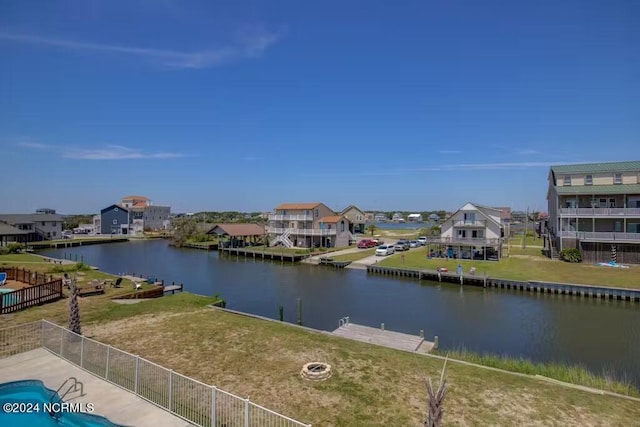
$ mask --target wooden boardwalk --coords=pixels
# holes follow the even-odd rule
[[[433,349],[435,343],[426,341],[422,337],[391,331],[350,323],[344,323],[337,329],[332,332],[332,334],[341,337],[372,344],[410,352],[427,353]]]

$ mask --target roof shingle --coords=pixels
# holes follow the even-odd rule
[[[319,219],[320,222],[329,223],[336,223],[343,219],[343,216],[339,215],[335,215],[333,216],[326,216]]]
[[[242,223],[235,223],[231,224],[216,224],[207,234],[217,234],[226,235],[234,237],[247,236],[261,236],[265,234],[265,230],[264,227],[256,224]]]
[[[594,163],[586,164],[581,164],[559,165],[551,166],[551,170],[556,174],[587,173],[614,172],[636,171],[640,171],[640,161],[624,161],[622,162]]]

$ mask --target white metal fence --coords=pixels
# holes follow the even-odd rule
[[[211,427],[223,426],[228,427],[289,427],[310,426],[275,412],[213,386],[202,383],[137,356],[74,333],[67,329],[45,320],[34,322],[0,330],[0,358],[24,352],[42,347],[93,374],[127,390],[145,399],[198,426]]]

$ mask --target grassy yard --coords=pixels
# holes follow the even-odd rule
[[[534,236],[526,236],[524,240],[527,246],[531,245],[532,246],[543,246],[544,242],[542,238],[538,238]],[[508,244],[520,247],[523,241],[523,235],[520,235],[509,238]]]
[[[426,403],[424,376],[438,377],[443,364],[439,359],[388,349],[305,330],[281,323],[265,321],[205,308],[217,298],[183,293],[130,305],[112,303],[107,295],[79,299],[84,335],[140,356],[206,383],[215,385],[240,396],[250,396],[254,402],[313,425],[332,426],[380,425],[391,426],[422,425]],[[640,418],[640,403],[619,398],[590,393],[508,373],[493,371],[449,361],[446,371],[450,389],[446,402],[445,425],[524,425],[532,422],[572,426],[631,425]],[[2,316],[3,326],[10,326],[44,318],[63,325],[67,322],[67,306],[64,300]],[[318,383],[307,382],[298,376],[302,365],[310,361],[322,361],[331,364],[334,374],[329,380]]]
[[[631,288],[640,288],[640,268],[635,266],[628,269],[617,269],[585,264],[573,264],[560,261],[554,261],[539,255],[519,255],[513,249],[510,258],[504,258],[499,261],[449,260],[436,258],[432,259],[426,259],[426,249],[407,252],[403,263],[399,254],[393,255],[378,263],[381,266],[417,269],[434,270],[441,266],[456,272],[456,265],[461,264],[466,272],[472,267],[476,267],[478,276],[486,273],[489,277],[519,280],[545,281],[606,286],[615,286]]]
[[[375,254],[376,248],[370,248],[368,249],[362,249],[357,252],[347,254],[332,256],[331,259],[338,261],[356,261],[370,256]]]
[[[131,306],[116,307],[109,313],[89,314],[83,317],[85,334],[148,359],[209,384],[213,384],[240,396],[250,396],[252,401],[305,422],[325,426],[399,426],[422,425],[426,403],[423,376],[438,377],[443,361],[311,332],[275,322],[269,322],[209,309],[198,309],[198,305],[207,303],[209,299],[185,293]],[[521,425],[532,423],[566,425],[631,425],[640,418],[640,406],[637,402],[589,393],[529,378],[468,366],[450,361],[447,367],[447,378],[451,388],[446,402],[445,425]],[[318,383],[307,382],[298,376],[302,365],[310,361],[322,361],[331,364],[334,374],[329,380]]]

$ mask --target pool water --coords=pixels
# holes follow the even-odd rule
[[[40,408],[29,413],[9,413],[5,410],[0,410],[0,427],[45,427],[49,426],[94,427],[123,427],[109,421],[108,419],[86,413],[72,412],[64,412],[56,414],[55,418],[43,409],[43,405],[50,402],[52,397],[56,397],[55,402],[59,401],[57,394],[52,390],[45,387],[41,380],[25,380],[0,384],[0,407],[8,403],[22,403],[33,408],[36,403]]]
[[[14,289],[4,288],[0,288],[0,296],[2,299],[2,304],[3,306],[15,304],[19,302],[19,297],[16,295],[4,295],[14,291]]]

